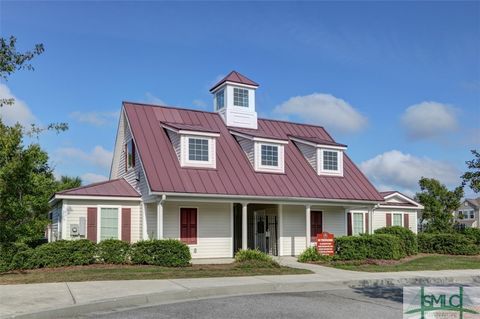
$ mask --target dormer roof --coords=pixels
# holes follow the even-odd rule
[[[303,136],[290,136],[290,138],[294,140],[303,141],[317,145],[335,146],[338,147],[345,148],[348,146],[347,145],[339,143],[329,140],[317,137]]]
[[[242,84],[257,87],[260,85],[253,81],[236,71],[231,71],[228,75],[214,85],[210,90],[210,92],[212,92],[221,85],[226,82],[229,82]]]

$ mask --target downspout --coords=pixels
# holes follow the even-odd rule
[[[160,201],[157,204],[157,239],[163,239],[163,205],[166,200],[166,196],[167,195],[163,194]]]

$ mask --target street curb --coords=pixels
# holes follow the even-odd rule
[[[131,296],[100,301],[98,302],[76,305],[32,313],[9,316],[4,318],[31,319],[56,318],[66,318],[85,315],[93,313],[124,309],[141,307],[197,300],[245,295],[276,293],[308,292],[339,289],[344,288],[359,288],[428,285],[441,285],[464,284],[462,285],[480,284],[480,276],[431,277],[420,276],[409,278],[396,278],[342,281],[305,282],[289,283],[280,283],[266,282],[261,284],[241,285],[190,289],[186,291],[164,292]]]

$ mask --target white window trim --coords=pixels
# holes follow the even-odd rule
[[[366,230],[365,215],[369,213],[366,211],[348,211],[345,216],[346,225],[346,235],[348,232],[348,212],[351,213],[351,218],[352,218],[351,222],[352,228],[352,236],[358,236],[361,234],[365,234],[366,232]],[[354,214],[362,214],[362,223],[363,227],[362,228],[362,232],[359,234],[354,234]]]
[[[216,138],[212,136],[208,135],[190,134],[183,134],[180,136],[181,150],[181,162],[180,160],[181,167],[204,168],[209,168],[216,169]],[[208,140],[208,161],[197,161],[189,159],[189,138],[199,139],[203,139]]]
[[[214,96],[215,106],[215,110],[219,111],[220,110],[225,108],[226,104],[226,92],[225,88],[223,88],[215,92]],[[223,106],[221,107],[218,106],[217,101],[218,94],[222,93],[223,91]]]
[[[196,209],[197,215],[197,239],[197,243],[195,244],[185,244],[189,247],[197,248],[200,244],[200,238],[199,234],[200,226],[199,227],[200,221],[200,210],[198,206],[179,206],[178,209],[178,235],[177,239],[181,242],[181,210],[182,208],[191,209]]]
[[[275,143],[271,143],[255,141],[254,144],[255,171],[261,172],[276,173],[284,173],[285,169],[284,158],[284,144]],[[278,147],[278,166],[262,165],[261,152],[262,145],[273,146]]]
[[[317,161],[318,175],[337,176],[343,176],[343,159],[344,155],[342,150],[335,149],[333,148],[318,148],[317,151]],[[323,165],[324,151],[335,152],[337,153],[338,165],[338,170],[335,171],[331,170],[324,170]]]
[[[101,208],[117,208],[118,216],[118,240],[121,240],[121,238],[122,212],[122,206],[116,205],[97,205],[97,242],[98,244],[101,240]]]
[[[250,98],[251,100],[250,93],[250,89],[237,86],[233,86],[232,91],[232,105],[237,108],[241,108],[246,109],[250,108]],[[236,105],[235,102],[235,91],[236,89],[246,91],[247,101],[247,105]]]
[[[391,226],[395,226],[404,227],[404,215],[409,213],[401,212],[391,212],[392,215]],[[394,225],[394,215],[401,215],[401,221],[400,225]]]
[[[131,143],[132,143],[132,149],[135,149],[133,156],[135,157],[137,152],[134,140],[132,139],[134,138],[130,138],[125,144],[124,146],[126,166],[127,168],[127,172],[131,171],[131,170],[135,169],[135,165],[129,165],[128,158],[128,144]],[[134,157],[132,162],[136,164],[136,160]]]

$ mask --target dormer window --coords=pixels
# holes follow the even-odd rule
[[[199,138],[189,137],[188,140],[188,147],[189,161],[195,161],[208,162],[210,156],[209,155],[209,140],[204,138]]]
[[[237,88],[236,87],[233,89],[234,93],[234,104],[235,106],[244,107],[249,107],[249,100],[248,98],[249,92],[247,89]]]
[[[339,151],[329,150],[324,150],[322,151],[323,155],[323,169],[324,171],[328,171],[337,172],[339,167],[338,162],[339,155]]]
[[[278,167],[278,155],[279,151],[278,150],[279,146],[275,145],[263,144],[261,144],[261,166],[274,167]]]
[[[225,104],[225,90],[223,89],[219,91],[215,94],[215,96],[216,110],[220,110],[220,109],[224,108]]]

